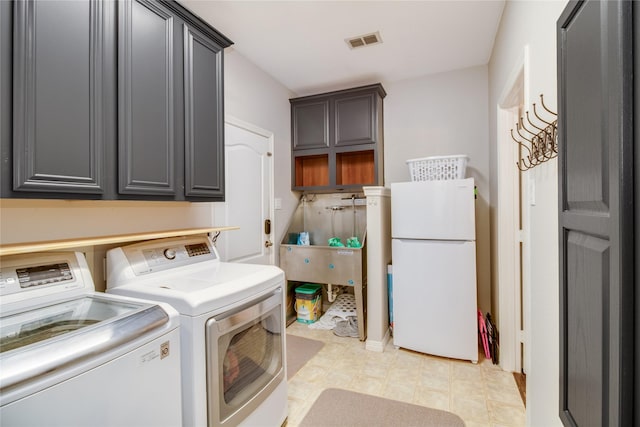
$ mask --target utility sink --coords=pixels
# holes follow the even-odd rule
[[[366,337],[365,319],[366,309],[366,211],[365,198],[361,195],[303,195],[290,223],[288,230],[280,246],[280,267],[284,270],[287,281],[350,286],[355,296],[358,316],[359,338],[363,341]],[[329,246],[329,239],[338,238],[346,246],[348,239],[357,237],[361,247]],[[309,233],[309,245],[297,244],[301,232]]]
[[[287,280],[350,286],[364,286],[366,281],[365,269],[366,257],[366,250],[364,246],[360,248],[336,247],[313,245],[305,246],[289,244],[281,244],[280,249],[280,266],[285,272]]]

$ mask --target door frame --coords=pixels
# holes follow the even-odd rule
[[[521,240],[525,246],[529,240],[528,214],[523,212],[523,227],[524,235],[519,236],[518,228],[520,203],[519,190],[519,171],[512,160],[518,158],[517,144],[512,140],[508,130],[512,128],[518,119],[518,112],[513,112],[513,106],[509,105],[514,91],[521,78],[524,95],[523,105],[529,105],[529,68],[529,46],[525,45],[521,56],[507,79],[497,105],[497,166],[498,177],[497,238],[498,244],[497,251],[498,275],[497,279],[498,297],[498,308],[497,325],[500,332],[500,351],[499,364],[504,371],[521,372],[522,370],[521,342],[530,342],[528,320],[530,316],[529,267],[529,250],[523,250],[522,267],[516,257],[520,250],[519,247]],[[530,354],[525,344],[525,365],[529,366]],[[520,315],[524,318],[524,336],[520,333]],[[527,200],[526,194],[528,186],[524,185],[522,200]],[[524,295],[521,295],[519,284],[522,276]],[[527,183],[529,174],[524,174],[523,178]]]
[[[271,233],[272,237],[276,231],[274,201],[275,197],[274,186],[274,163],[273,159],[274,137],[274,133],[259,127],[255,125],[237,118],[231,115],[225,114],[224,125],[228,124],[255,134],[268,139],[268,152],[272,154],[269,156],[271,164],[270,171],[268,195],[269,199],[269,210],[268,214],[271,221]],[[275,255],[279,250],[279,242],[274,241],[273,237],[271,238],[273,244],[269,256],[269,262],[271,265],[275,265]],[[226,170],[226,174],[230,173],[230,171]],[[225,182],[229,182],[227,178]],[[226,138],[225,140],[225,147],[226,145]]]

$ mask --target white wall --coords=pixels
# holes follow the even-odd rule
[[[212,226],[211,217],[211,203],[163,202],[111,201],[1,199],[0,204],[0,244],[20,243],[114,235],[132,233],[206,227]]]
[[[558,299],[559,287],[558,266],[557,185],[557,160],[552,160],[527,172],[535,188],[535,205],[529,206],[530,248],[530,297],[531,333],[528,344],[529,370],[527,374],[527,426],[546,426],[561,425],[558,415],[559,360]],[[552,109],[556,109],[556,21],[566,4],[565,0],[553,1],[507,1],[489,65],[490,163],[492,171],[497,170],[497,149],[496,142],[497,104],[514,69],[521,63],[525,46],[529,47],[529,71],[525,91],[531,98],[526,100],[525,110],[530,109],[532,101],[539,105],[539,94],[544,94],[545,104]],[[499,185],[496,174],[491,174],[491,211],[495,211],[498,204]],[[495,222],[497,218],[491,215],[493,242],[497,242]],[[498,271],[494,263],[493,270]]]
[[[479,193],[476,205],[478,292],[478,305],[483,312],[491,311],[489,203],[490,196],[489,183],[490,172],[489,163],[488,69],[486,65],[384,84],[388,96],[384,99],[384,149],[385,185],[389,186],[393,182],[409,181],[411,177],[405,160],[427,156],[465,154],[470,157],[466,175],[474,178]]]
[[[291,148],[290,107],[289,98],[295,97],[293,93],[230,47],[225,50],[225,114],[241,120],[273,133],[274,137],[273,157],[274,161],[274,188],[275,198],[282,199],[282,209],[276,210],[272,223],[274,227],[273,241],[276,252],[279,243],[286,231],[289,220],[298,203],[298,194],[291,192]]]

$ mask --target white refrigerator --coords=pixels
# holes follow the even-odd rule
[[[393,340],[395,346],[444,357],[469,360],[475,363],[478,359],[475,221],[475,202],[474,179],[391,183],[392,217],[393,313],[394,319]]]

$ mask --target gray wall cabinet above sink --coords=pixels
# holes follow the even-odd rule
[[[125,0],[114,2],[91,0],[68,2],[35,2],[20,0],[0,3],[0,54],[2,61],[0,79],[1,197],[33,198],[224,201],[223,51],[233,43],[175,1]]]
[[[383,185],[383,98],[387,95],[381,84],[372,85],[291,99],[292,143],[292,190],[322,192],[345,191],[361,191],[364,185]]]

